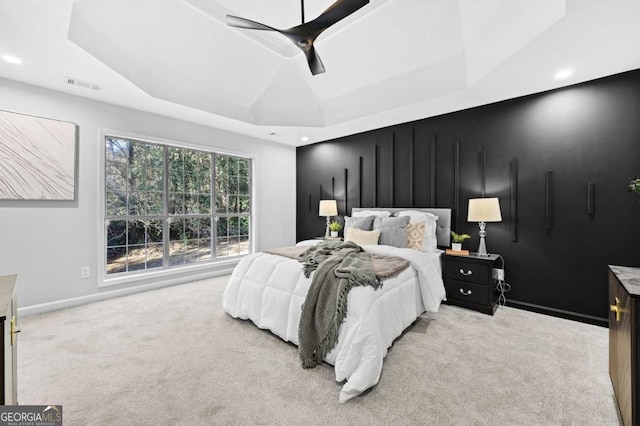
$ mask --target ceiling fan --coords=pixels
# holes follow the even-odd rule
[[[285,30],[278,29],[246,19],[230,15],[227,15],[227,24],[230,26],[249,29],[275,31],[285,36],[304,52],[312,74],[315,75],[326,72],[323,64],[314,47],[313,43],[318,36],[329,27],[350,15],[369,3],[369,0],[338,0],[312,21],[304,22],[304,0],[301,0],[302,14],[302,24]]]

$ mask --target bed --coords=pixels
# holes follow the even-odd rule
[[[364,245],[364,251],[376,254],[402,257],[410,262],[410,266],[395,277],[384,280],[381,289],[375,290],[371,287],[354,287],[347,295],[347,316],[339,330],[338,343],[323,359],[334,367],[336,380],[340,382],[346,381],[340,392],[339,402],[346,402],[378,383],[382,370],[383,360],[394,340],[425,311],[437,312],[441,303],[445,298],[445,291],[441,275],[441,249],[427,252],[384,245]],[[302,306],[313,277],[305,278],[299,260],[261,252],[244,257],[234,270],[224,292],[223,308],[230,316],[251,321],[260,328],[268,330],[286,341],[298,345],[298,326]],[[408,210],[432,213],[438,216],[435,232],[438,246],[445,247],[449,245],[451,209],[419,209],[415,208],[363,209],[353,208],[352,215],[358,215],[364,210],[388,211],[392,214]],[[299,242],[298,245],[317,245],[317,240]]]

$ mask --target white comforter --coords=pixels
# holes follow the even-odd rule
[[[347,317],[340,329],[338,344],[326,357],[325,361],[335,366],[335,375],[338,382],[347,380],[340,393],[339,402],[345,402],[378,383],[382,369],[383,359],[394,340],[424,311],[437,312],[441,301],[445,299],[445,289],[441,278],[440,253],[426,253],[404,248],[385,246],[363,246],[366,252],[403,257],[410,261],[411,266],[394,278],[385,280],[381,289],[375,290],[371,287],[355,287],[349,292]],[[258,253],[244,257],[234,270],[223,295],[223,308],[230,315],[237,318],[249,319],[259,327],[270,331],[287,341],[298,344],[298,326],[301,308],[311,281],[303,276],[301,263],[296,260],[264,253]]]

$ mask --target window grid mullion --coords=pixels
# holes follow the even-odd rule
[[[216,180],[215,182],[216,170],[216,162],[217,154],[213,152],[210,156],[211,167],[210,168],[211,172],[210,175],[211,183],[210,185],[211,209],[210,213],[211,217],[211,251],[213,260],[217,260],[217,229],[218,219],[217,212],[216,193],[215,188]]]
[[[164,145],[163,150],[163,215],[162,219],[163,223],[163,269],[166,270],[169,268],[169,243],[170,245],[169,236],[170,231],[169,214],[169,147]]]
[[[227,251],[221,257],[237,257],[237,253],[243,253],[247,248],[241,249],[243,243],[250,243],[252,236],[251,206],[248,212],[242,212],[244,203],[252,204],[252,175],[251,160],[210,152],[204,157],[204,151],[107,136],[105,149],[120,150],[111,156],[123,164],[105,162],[105,199],[108,192],[107,186],[108,166],[125,170],[124,195],[123,200],[124,214],[119,216],[107,216],[107,211],[113,211],[110,205],[105,204],[105,236],[107,240],[105,247],[105,264],[109,267],[109,247],[124,249],[123,257],[114,252],[115,265],[122,264],[121,272],[131,272],[149,269],[150,256],[149,250],[152,243],[154,251],[158,246],[156,222],[161,222],[163,265],[152,267],[166,270],[171,267],[171,219],[180,220],[183,247],[179,264],[199,262],[204,258],[214,261],[219,259],[218,238],[222,238]],[[176,201],[181,203],[179,214],[170,214],[171,199],[170,194],[170,160],[172,149],[179,155],[176,173],[180,174],[181,188],[176,187]],[[202,194],[204,158],[208,159],[210,171],[209,176],[209,213],[203,213]],[[110,227],[110,221],[122,221],[124,226],[124,246],[117,242],[109,246],[109,231],[119,234],[118,226]],[[158,197],[156,183],[152,189],[148,182],[157,182],[159,151],[162,147],[162,198]],[[206,238],[203,232],[204,219],[210,224],[208,254],[201,244]],[[135,245],[134,255],[141,249],[140,242],[144,245],[145,254],[131,264],[131,244]],[[223,213],[218,213],[217,195],[224,195],[227,207]],[[221,217],[226,219],[225,235],[218,235],[218,223]],[[221,172],[220,181],[223,194],[216,194],[216,175]],[[156,213],[158,201],[162,203],[162,214],[152,214],[151,205]],[[249,193],[240,195],[241,186],[247,190],[246,183],[240,183],[248,181]],[[218,157],[226,168],[221,170],[217,167]],[[187,162],[193,169],[187,177]],[[107,145],[112,140],[117,148]],[[134,177],[139,179],[138,185],[134,185]],[[111,191],[119,192],[118,187],[114,186]],[[154,231],[152,239],[151,230],[152,222]],[[240,221],[244,216],[249,220]],[[236,167],[231,173],[230,167]],[[232,230],[231,221],[235,222]],[[229,195],[233,198],[232,204]]]

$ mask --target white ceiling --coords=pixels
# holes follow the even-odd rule
[[[281,29],[301,24],[300,0],[1,0],[0,5],[0,55],[9,54],[22,58],[22,66],[0,61],[0,77],[296,146],[529,94],[633,69],[640,68],[640,0],[375,0],[323,33],[314,43],[327,72],[312,77],[302,52],[280,34],[227,27],[224,16],[229,13]],[[310,21],[332,4],[333,0],[305,0],[305,18]],[[103,86],[99,91],[68,85],[63,77],[71,77]],[[562,68],[573,68],[574,74],[562,81],[553,77]]]

